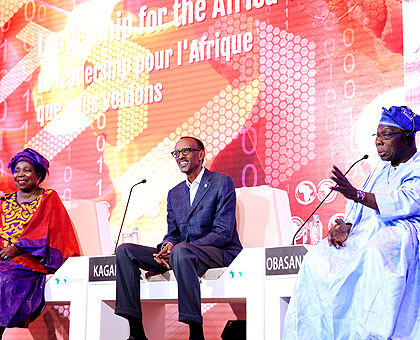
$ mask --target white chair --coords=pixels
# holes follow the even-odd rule
[[[75,230],[83,256],[91,256],[112,254],[113,251],[109,225],[109,208],[107,204],[86,200],[75,200],[73,201],[64,201],[63,203],[69,215]]]
[[[291,218],[288,197],[285,191],[265,186],[245,188],[237,189],[237,214],[238,230],[244,249],[228,268],[209,269],[201,279],[201,293],[203,302],[246,302],[247,334],[248,339],[265,339],[265,254],[265,247],[279,246],[292,240],[294,227]],[[93,340],[114,340],[128,335],[128,325],[125,320],[114,315],[113,310],[115,303],[115,281],[104,281],[102,282],[88,282],[88,305],[86,339]],[[150,340],[164,340],[165,303],[177,301],[177,286],[172,270],[164,274],[155,276],[141,282],[141,295],[145,330]]]
[[[112,245],[108,220],[109,212],[107,205],[86,200],[64,201],[63,203],[68,212],[75,230],[78,239],[81,252],[85,256],[69,258],[57,271],[54,275],[48,275],[45,290],[45,296],[46,302],[51,304],[70,303],[70,319],[69,340],[76,340],[86,339],[87,299],[87,293],[89,262],[89,255],[108,254],[112,253]]]

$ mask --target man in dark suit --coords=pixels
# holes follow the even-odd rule
[[[172,153],[181,171],[187,175],[187,180],[179,184],[169,191],[168,196],[167,213],[168,233],[161,244],[155,248],[132,244],[122,244],[117,251],[117,271],[116,314],[128,319],[130,326],[130,339],[137,340],[146,339],[142,323],[142,314],[140,302],[140,274],[138,267],[154,272],[163,272],[173,268],[178,284],[178,299],[179,321],[189,324],[190,332],[190,340],[204,340],[201,310],[201,298],[198,274],[210,268],[228,266],[242,249],[237,233],[235,216],[236,202],[234,182],[229,176],[207,170],[203,166],[205,155],[204,144],[194,137],[181,137]]]

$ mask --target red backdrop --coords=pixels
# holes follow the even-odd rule
[[[110,204],[112,233],[115,238],[131,185],[145,178],[148,182],[134,190],[126,223],[127,233],[138,226],[143,243],[156,244],[166,231],[166,192],[183,178],[169,154],[180,136],[193,135],[204,141],[207,150],[206,166],[212,170],[224,172],[233,177],[237,187],[267,185],[288,191],[292,214],[297,222],[306,218],[323,197],[329,186],[330,167],[335,164],[343,169],[366,153],[374,155],[372,134],[377,126],[376,116],[381,105],[388,106],[403,98],[402,14],[401,1],[327,0],[236,1],[231,9],[228,1],[205,0],[179,3],[187,18],[174,22],[173,0],[145,1],[130,0],[120,1],[1,1],[0,108],[0,147],[1,191],[8,192],[15,190],[7,165],[10,158],[23,147],[32,147],[46,156],[51,161],[50,176],[44,185],[54,188],[64,198],[106,201]],[[344,209],[344,199],[333,194],[319,212],[325,229],[333,216]],[[349,176],[356,185],[376,163],[371,158],[351,171]],[[160,27],[149,27],[160,14],[164,13]],[[139,13],[145,13],[146,31],[142,30]],[[140,70],[143,58],[147,61],[148,70]]]

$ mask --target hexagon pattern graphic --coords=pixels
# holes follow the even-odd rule
[[[289,180],[294,172],[298,171],[310,161],[315,158],[315,114],[315,50],[316,44],[298,36],[262,22],[258,26],[258,33],[260,48],[260,68],[261,86],[259,98],[259,107],[254,108],[255,112],[250,123],[255,123],[261,118],[266,119],[266,131],[265,168],[266,180],[274,187],[278,187],[280,183]]]

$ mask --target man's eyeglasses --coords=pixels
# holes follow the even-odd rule
[[[171,152],[171,154],[174,158],[178,158],[181,153],[185,156],[186,156],[192,152],[193,151],[202,151],[199,149],[195,149],[188,147],[186,147],[180,150],[175,150]]]
[[[404,131],[398,131],[400,132],[384,133],[378,134],[374,134],[372,135],[375,139],[380,138],[382,139],[380,140],[389,140],[395,135],[402,133]]]

